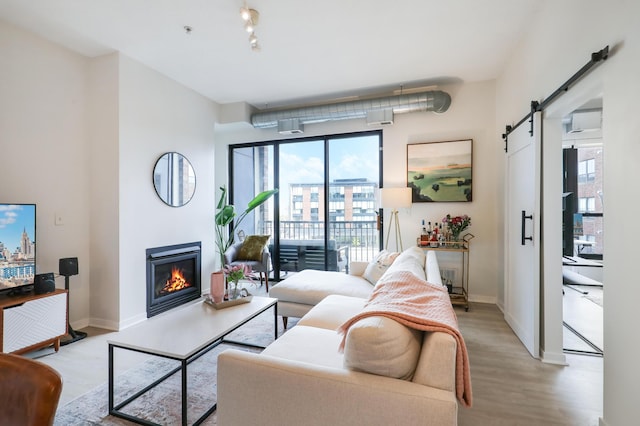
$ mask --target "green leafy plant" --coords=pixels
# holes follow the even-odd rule
[[[229,247],[233,244],[235,232],[245,217],[252,211],[261,205],[265,202],[279,190],[274,189],[261,192],[249,202],[245,210],[238,216],[234,205],[227,204],[227,191],[226,186],[220,187],[221,195],[217,205],[217,211],[215,217],[215,224],[216,238],[215,243],[220,255],[221,265],[224,265],[224,254]],[[231,229],[228,229],[232,223]],[[229,233],[227,238],[227,230]]]

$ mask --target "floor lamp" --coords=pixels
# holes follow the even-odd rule
[[[380,192],[381,196],[381,206],[384,208],[392,208],[391,215],[389,219],[389,225],[385,245],[385,249],[388,249],[389,239],[391,232],[392,224],[395,228],[396,250],[403,251],[403,247],[397,208],[407,208],[411,207],[411,188],[405,187],[403,188],[381,188]]]

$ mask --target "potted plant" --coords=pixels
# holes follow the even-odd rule
[[[279,190],[274,189],[261,192],[249,202],[245,210],[238,216],[234,205],[227,203],[227,191],[226,186],[220,187],[221,193],[217,206],[217,211],[215,217],[215,243],[219,253],[221,267],[225,265],[224,254],[233,243],[235,233],[243,219],[252,211],[261,205],[265,202]],[[224,272],[221,270],[212,274],[211,281],[211,295],[215,300],[219,295],[221,286],[224,293]]]
[[[265,202],[279,190],[277,189],[264,191],[260,193],[248,203],[247,208],[238,216],[234,205],[227,204],[227,190],[225,186],[220,187],[221,195],[217,205],[217,212],[215,216],[216,244],[220,255],[221,265],[224,265],[224,254],[229,247],[233,244],[235,231],[237,230],[240,224],[247,215]],[[237,218],[231,227],[227,238],[227,229],[237,215]]]

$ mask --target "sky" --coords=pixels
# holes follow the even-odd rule
[[[379,173],[378,150],[378,138],[374,136],[368,136],[343,139],[336,139],[330,140],[329,149],[329,164],[330,180],[350,178],[366,178],[370,181],[377,182]],[[324,181],[324,164],[323,141],[313,142],[289,143],[280,145],[280,182],[282,187],[291,183],[320,183]]]
[[[0,241],[8,248],[12,251],[21,244],[22,231],[26,228],[29,237],[34,243],[35,239],[35,205],[5,204],[0,204]]]
[[[330,180],[353,178],[365,178],[369,181],[378,182],[379,172],[379,160],[378,139],[377,135],[348,138],[330,139],[329,144],[329,172]],[[295,143],[280,144],[280,193],[281,207],[288,210],[289,190],[289,185],[293,183],[324,183],[324,140],[313,142],[308,141]]]

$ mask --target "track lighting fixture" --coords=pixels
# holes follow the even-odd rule
[[[257,26],[259,18],[259,13],[257,10],[250,8],[245,4],[240,10],[240,14],[242,19],[245,23],[244,27],[246,31],[250,34],[249,41],[251,49],[255,51],[259,50],[258,40],[255,31],[255,27]]]

